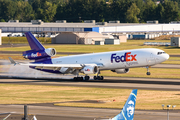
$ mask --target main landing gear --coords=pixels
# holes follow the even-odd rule
[[[79,81],[83,80],[83,77],[74,77],[74,80],[81,80]]]
[[[77,77],[74,77],[74,80],[82,81],[83,80],[88,81],[90,78],[91,77],[86,74],[84,77],[84,78],[79,76],[79,72],[77,70],[76,73]],[[103,76],[99,76],[100,72],[100,70],[97,74],[97,76],[94,76],[94,80],[103,80],[105,78]]]
[[[82,81],[83,79],[84,78],[79,76],[79,71],[78,70],[74,71],[76,72],[77,77],[74,77],[74,80]]]
[[[103,76],[99,76],[100,72],[100,70],[97,74],[97,76],[94,76],[94,80],[103,80],[105,78]]]
[[[147,73],[145,74],[150,75],[151,73],[149,71],[150,66],[145,67],[147,68]]]
[[[94,80],[103,80],[105,78],[102,76],[94,76]]]
[[[85,78],[82,77],[76,76],[78,77],[74,77],[74,80],[81,80],[79,81],[85,80],[87,81],[91,78],[88,76],[83,77]]]
[[[84,79],[85,80],[87,81],[91,78],[89,76],[85,76]]]
[[[83,80],[87,81],[91,78],[88,76],[83,77],[85,78],[81,77],[74,77],[74,80],[82,81]],[[105,78],[102,76],[94,76],[94,80],[103,80]]]

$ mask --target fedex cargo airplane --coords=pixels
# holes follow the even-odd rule
[[[146,67],[147,69],[147,75],[150,75],[149,68],[149,67],[162,62],[166,61],[169,57],[169,55],[162,50],[153,48],[136,49],[128,50],[115,51],[98,53],[85,54],[68,56],[55,58],[51,58],[51,57],[56,55],[56,52],[54,48],[49,48],[45,49],[41,43],[30,33],[32,32],[29,32],[25,33],[25,34],[30,46],[31,50],[23,52],[23,57],[30,60],[35,60],[35,61],[27,64],[23,63],[19,63],[15,62],[12,58],[9,57],[10,60],[12,64],[27,65],[31,68],[33,69],[42,71],[47,72],[59,74],[73,74],[77,76],[78,77],[74,77],[74,80],[88,80],[90,79],[89,75],[92,74],[97,74],[94,77],[95,80],[103,80],[104,78],[103,76],[99,76],[101,70],[111,70],[112,72],[121,73],[128,73],[130,68],[141,67]],[[86,74],[84,78],[79,75],[79,73],[81,73]]]

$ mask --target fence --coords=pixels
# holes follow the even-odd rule
[[[172,44],[169,42],[144,42],[144,45],[157,46],[170,46]]]

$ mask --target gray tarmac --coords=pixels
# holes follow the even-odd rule
[[[8,76],[1,75],[0,78],[0,83],[3,84],[16,84],[35,85],[45,85],[50,86],[48,85],[55,86],[68,86],[87,87],[91,87],[108,88],[112,88],[123,89],[121,88],[128,89],[137,89],[156,90],[175,91],[180,91],[180,79],[167,79],[149,78],[134,78],[116,77],[103,77],[106,79],[102,81],[101,80],[97,80],[81,81],[75,81],[72,79],[68,79],[69,75],[67,78],[63,76],[59,77],[60,78],[54,77],[50,77],[48,74],[47,76],[43,75],[42,77],[35,78],[31,77],[33,78],[27,77],[29,78]]]
[[[89,120],[111,118],[117,115],[121,110],[117,109],[107,109],[93,108],[89,108],[69,107],[56,106],[46,105],[39,105],[33,104],[35,105],[28,105],[28,113],[29,117],[28,118],[30,119],[35,115],[38,120]],[[157,111],[149,110],[135,110],[134,119],[135,120],[163,120],[167,118],[167,111],[165,110],[155,110]],[[16,112],[11,115],[13,120],[18,120],[22,118],[23,118],[23,105],[0,105],[0,112],[11,111]],[[169,115],[171,120],[179,120],[180,118],[180,110],[170,110]],[[2,117],[4,116],[0,116],[0,120]]]

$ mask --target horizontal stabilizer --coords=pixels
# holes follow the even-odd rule
[[[14,61],[11,57],[8,57],[12,65],[13,64],[15,65],[18,64],[20,63]]]

